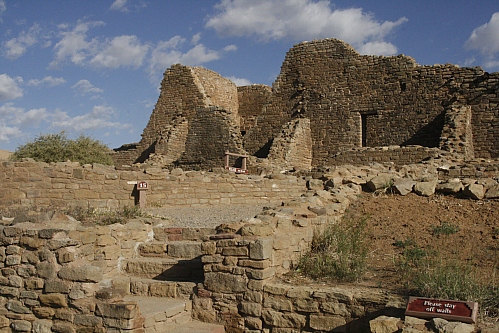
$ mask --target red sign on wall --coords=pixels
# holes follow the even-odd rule
[[[405,314],[410,316],[424,318],[442,318],[448,320],[470,323],[476,323],[478,308],[478,303],[474,302],[467,302],[451,300],[443,300],[426,298],[410,297]]]
[[[137,184],[137,189],[140,190],[146,190],[148,189],[148,185],[147,182],[143,181],[139,182]]]

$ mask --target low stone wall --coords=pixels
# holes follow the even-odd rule
[[[331,165],[343,165],[347,164],[358,165],[366,165],[370,163],[378,163],[391,162],[397,165],[400,165],[418,163],[426,159],[433,157],[437,157],[441,151],[436,148],[430,148],[419,146],[388,146],[384,147],[377,147],[373,148],[365,147],[362,148],[358,147],[347,150],[344,150],[333,155],[327,162]]]
[[[142,224],[120,225],[83,229],[79,227],[77,222],[71,222],[62,214],[53,216],[50,225],[25,223],[0,228],[0,332],[134,332],[134,328],[142,327],[144,320],[138,309],[137,304],[113,299],[113,295],[106,292],[106,277],[117,273],[119,258],[123,256],[133,256],[135,245],[146,240],[149,232],[148,226]]]
[[[39,163],[27,161],[25,162],[0,162],[0,208],[17,206],[60,207],[77,206],[99,208],[115,208],[134,205],[137,199],[136,181],[147,181],[149,186],[147,193],[148,206],[184,206],[207,205],[256,204],[281,202],[301,195],[305,190],[305,180],[294,177],[281,177],[277,179],[271,179],[254,175],[239,175],[221,172],[217,174],[206,172],[184,172],[177,168],[171,172],[166,169],[150,168],[145,170],[129,171],[117,170],[113,167],[94,164],[81,166],[77,163]]]
[[[369,321],[381,314],[387,314],[403,310],[405,302],[402,298],[377,290],[366,288],[345,288],[317,286],[296,286],[275,280],[277,270],[274,265],[276,240],[266,237],[230,235],[217,235],[209,242],[205,243],[203,247],[212,249],[211,254],[203,256],[205,275],[204,289],[199,289],[193,301],[195,319],[204,320],[217,320],[226,324],[226,332],[271,332],[299,332],[334,331],[345,332],[369,332]]]

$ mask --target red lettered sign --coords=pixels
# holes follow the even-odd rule
[[[139,182],[137,184],[137,189],[140,190],[146,190],[148,189],[148,185],[147,182],[143,181]]]
[[[478,303],[474,302],[469,302],[450,300],[445,300],[415,297],[410,296],[405,314],[409,316],[424,318],[441,318],[452,321],[458,321],[468,323],[476,323],[478,308]]]

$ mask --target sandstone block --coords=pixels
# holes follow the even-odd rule
[[[102,270],[98,267],[89,265],[77,267],[64,267],[60,270],[58,274],[59,278],[66,280],[72,281],[85,282],[98,282],[102,280],[103,274]]]
[[[139,309],[137,304],[133,302],[129,302],[107,303],[100,302],[96,304],[97,306],[97,314],[103,317],[109,318],[122,319],[131,319],[135,317],[139,313]]]
[[[221,272],[209,272],[205,274],[205,287],[209,290],[215,292],[232,293],[245,292],[248,280],[245,276],[239,275],[234,275]]]
[[[458,179],[454,179],[454,180],[443,183],[437,184],[436,187],[436,192],[448,194],[456,194],[460,192],[463,188],[463,184]]]
[[[413,188],[416,183],[416,182],[410,179],[403,178],[395,180],[393,186],[394,193],[404,196],[412,192]]]
[[[485,194],[485,190],[483,185],[477,184],[468,184],[464,189],[463,194],[468,197],[475,200],[480,200],[484,198]]]
[[[6,307],[8,310],[16,313],[25,314],[31,313],[31,310],[23,305],[23,303],[17,300],[9,300],[6,305]]]
[[[149,290],[150,296],[157,297],[166,297],[175,298],[176,296],[176,283],[154,283],[150,285]]]
[[[310,315],[310,327],[315,330],[322,331],[332,331],[332,330],[341,326],[346,325],[346,321],[345,318],[338,316],[329,316],[313,315],[314,314]]]
[[[42,305],[44,305],[50,307],[57,307],[55,308],[62,307],[66,307],[68,306],[66,296],[63,294],[56,293],[52,293],[50,294],[45,294],[39,295],[39,299]]]
[[[269,236],[273,234],[274,232],[273,228],[268,224],[245,224],[241,229],[241,235],[244,236]]]
[[[247,315],[255,317],[260,317],[262,312],[262,305],[258,303],[250,302],[241,302],[240,305],[239,311],[244,314]]]
[[[32,326],[31,322],[26,320],[14,320],[11,322],[11,326],[15,331],[20,332],[31,332]]]
[[[201,248],[201,243],[197,242],[189,242],[183,241],[181,242],[172,242],[168,244],[168,254],[173,257],[178,258],[192,259],[200,256],[204,253]]]
[[[262,312],[262,316],[263,320],[266,324],[274,327],[287,328],[296,328],[300,329],[304,327],[306,323],[306,317],[302,315],[293,313],[283,313],[265,309]]]
[[[414,192],[419,195],[422,196],[426,196],[428,197],[434,195],[436,186],[436,182],[431,181],[433,182],[417,182],[414,187]]]
[[[322,180],[318,179],[311,179],[307,181],[306,185],[308,190],[322,190],[324,189],[324,185]]]
[[[399,330],[399,324],[401,320],[399,318],[383,316],[381,316],[374,319],[369,322],[371,333],[391,333],[398,332]]]
[[[41,319],[42,320],[37,320],[32,323],[33,333],[52,333],[51,326],[52,328],[52,322],[51,320]]]
[[[273,247],[273,239],[258,239],[258,240],[252,243],[250,243],[249,248],[249,253],[250,259],[258,260],[262,260],[271,258]]]
[[[375,177],[374,177],[366,183],[366,185],[371,191],[375,192],[375,191],[384,189],[389,188],[393,185],[394,181],[394,175],[390,174],[381,174]]]
[[[494,185],[487,190],[485,194],[485,198],[490,199],[494,199],[499,198],[499,185]]]

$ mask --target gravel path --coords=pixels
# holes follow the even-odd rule
[[[191,228],[208,227],[215,227],[223,223],[229,223],[247,220],[255,216],[261,212],[265,206],[273,206],[268,204],[263,205],[242,205],[220,206],[186,207],[156,208],[147,208],[146,212],[154,215],[166,217],[171,220],[171,226],[178,227],[187,227]]]

